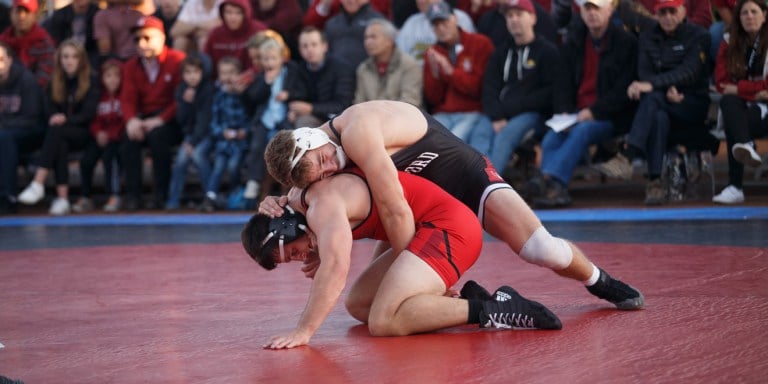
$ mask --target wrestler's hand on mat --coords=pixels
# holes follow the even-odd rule
[[[283,207],[287,204],[288,200],[288,196],[266,196],[259,205],[258,212],[262,214],[266,215],[272,218],[278,217],[282,215],[284,211]]]
[[[264,349],[285,349],[292,348],[308,344],[311,337],[312,336],[300,331],[295,330],[290,333],[276,336],[272,337],[268,344],[264,345]]]

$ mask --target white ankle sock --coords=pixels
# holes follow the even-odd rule
[[[587,286],[591,286],[595,284],[598,280],[600,276],[600,271],[598,267],[596,267],[593,263],[593,271],[591,276],[588,280],[584,281],[584,285]]]

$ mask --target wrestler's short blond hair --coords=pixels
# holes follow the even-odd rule
[[[292,169],[291,164],[298,151],[296,144],[296,140],[292,130],[284,130],[277,133],[268,144],[265,150],[264,157],[268,173],[276,180],[284,186],[291,187],[306,188],[311,182],[310,177],[311,163],[303,156]]]

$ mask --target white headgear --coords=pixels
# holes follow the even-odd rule
[[[295,140],[296,148],[299,148],[299,152],[293,157],[291,164],[291,170],[296,166],[307,151],[316,149],[328,143],[332,144],[336,149],[336,154],[339,161],[339,168],[342,169],[346,166],[346,156],[342,148],[331,140],[325,132],[317,128],[302,127],[294,130],[293,132],[293,136]]]

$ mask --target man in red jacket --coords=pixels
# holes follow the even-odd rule
[[[15,55],[23,65],[33,73],[38,83],[43,89],[48,85],[53,68],[56,47],[54,41],[45,29],[38,25],[38,0],[14,0],[11,9],[11,25],[0,34],[0,41],[4,42],[13,50]]]
[[[492,42],[484,35],[465,31],[460,28],[456,17],[447,3],[439,2],[430,6],[426,12],[438,42],[430,47],[424,53],[424,96],[435,118],[461,139],[474,147],[484,155],[488,154],[491,138],[491,123],[487,116],[482,113],[481,96],[482,81],[486,65],[494,49]]]
[[[181,132],[175,121],[176,104],[174,100],[174,91],[180,81],[180,65],[185,56],[182,52],[165,47],[165,34],[162,21],[152,16],[141,17],[132,29],[137,48],[138,56],[131,59],[125,64],[121,104],[126,125],[127,138],[123,143],[122,153],[126,175],[126,190],[127,194],[123,207],[128,210],[138,209],[141,205],[140,199],[142,162],[141,149],[144,144],[148,145],[152,156],[154,197],[155,206],[162,206],[166,198],[169,185],[172,156],[172,147],[181,141]]]

